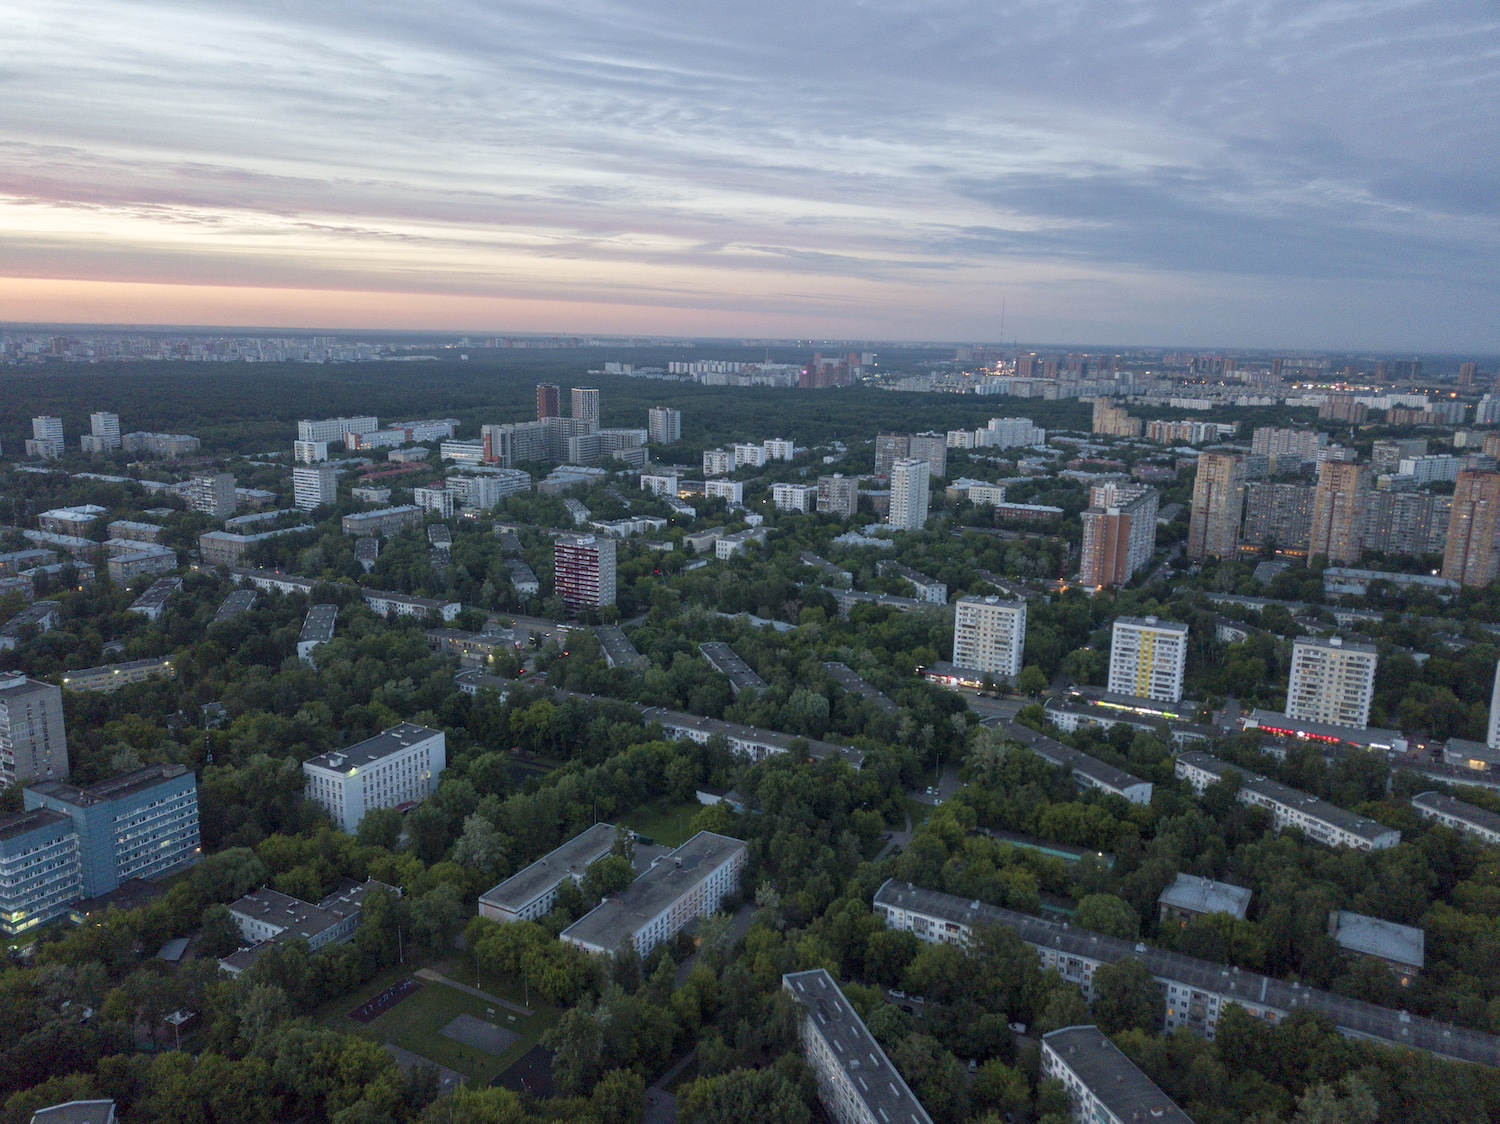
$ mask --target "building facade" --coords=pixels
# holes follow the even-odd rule
[[[420,803],[436,790],[440,774],[446,766],[446,744],[443,732],[404,722],[349,748],[322,754],[303,763],[306,798],[322,807],[340,830],[353,834],[367,811],[379,808],[396,808]]]
[[[1061,1082],[1066,1090],[1073,1119],[1081,1124],[1139,1124],[1142,1120],[1168,1124],[1193,1124],[1188,1115],[1145,1075],[1096,1025],[1081,1025],[1058,1029],[1042,1036],[1041,1076]]]
[[[851,517],[858,512],[858,479],[840,474],[819,477],[817,488],[817,512],[842,517]]]
[[[1309,554],[1325,556],[1331,564],[1356,565],[1360,558],[1364,525],[1364,511],[1370,487],[1369,466],[1347,462],[1326,462],[1320,466],[1318,482],[1315,489],[1313,514],[1310,532]]]
[[[1452,498],[1452,508],[1441,576],[1468,586],[1483,586],[1495,579],[1500,558],[1495,537],[1500,530],[1500,472],[1466,471],[1459,472]]]
[[[818,490],[816,485],[786,484],[779,483],[772,486],[773,505],[776,509],[801,512],[810,512],[816,509]]]
[[[40,808],[0,817],[0,931],[11,938],[68,912],[68,906],[82,897],[82,868],[78,836],[70,816],[50,809]]]
[[[194,475],[191,479],[187,500],[191,510],[207,514],[217,518],[227,518],[235,513],[238,501],[234,475],[227,473]]]
[[[1081,516],[1083,533],[1080,566],[1080,584],[1091,589],[1123,585],[1150,562],[1154,552],[1157,523],[1158,492],[1146,485],[1122,486],[1107,484],[1091,488],[1091,505]]]
[[[554,546],[554,577],[556,591],[570,611],[585,608],[602,608],[616,603],[616,541],[608,536],[559,536]]]
[[[616,837],[616,828],[606,823],[597,823],[484,893],[478,899],[479,915],[501,923],[539,920],[552,908],[562,883],[569,880],[580,884],[589,866],[611,853]]]
[[[1245,486],[1246,504],[1243,538],[1247,544],[1260,545],[1269,542],[1284,550],[1306,551],[1310,543],[1316,487],[1308,485],[1262,482],[1250,482]]]
[[[1214,557],[1235,557],[1238,551],[1240,522],[1244,501],[1244,468],[1242,458],[1233,454],[1206,452],[1199,457],[1193,494],[1186,551],[1187,557],[1198,560]]]
[[[953,661],[955,666],[1000,676],[1017,676],[1021,669],[1025,643],[1026,605],[1025,600],[1009,601],[993,596],[968,595],[956,601]]]
[[[874,472],[876,476],[888,476],[895,461],[907,457],[909,453],[910,443],[909,435],[904,434],[886,433],[877,435],[875,442],[875,455]]]
[[[908,456],[913,459],[926,460],[929,464],[931,478],[942,479],[946,476],[946,467],[947,445],[946,435],[932,432],[925,432],[911,435],[908,445]]]
[[[1108,681],[1108,689],[1112,693],[1173,703],[1181,701],[1189,626],[1148,616],[1144,618],[1117,618],[1113,625]]]
[[[907,457],[894,460],[890,469],[891,495],[888,525],[895,529],[913,531],[922,529],[928,519],[930,467],[928,461]]]
[[[294,503],[297,508],[309,511],[319,507],[336,503],[338,488],[338,469],[331,465],[297,466],[293,469]]]
[[[1339,637],[1299,637],[1294,641],[1285,714],[1289,718],[1361,729],[1367,727],[1378,656],[1376,648],[1368,645],[1346,643]]]
[[[681,410],[659,406],[650,408],[648,412],[648,439],[650,443],[661,445],[675,443],[681,440]]]
[[[18,673],[0,675],[0,787],[66,778],[69,771],[69,760],[60,687],[30,679]]]
[[[132,878],[148,879],[185,864],[196,862],[200,854],[196,776],[183,765],[152,765],[83,788],[60,781],[47,781],[23,789],[26,809],[45,808],[68,816],[78,837],[84,898],[108,893]]]

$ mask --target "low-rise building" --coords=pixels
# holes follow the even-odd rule
[[[479,915],[501,923],[538,920],[551,910],[563,881],[570,880],[581,884],[586,868],[611,853],[617,830],[611,824],[597,823],[484,893],[478,899]]]
[[[178,569],[178,559],[175,551],[165,547],[146,544],[138,544],[142,549],[110,553],[106,563],[106,568],[112,582],[118,585],[124,585],[141,576],[170,574]],[[130,540],[116,540],[123,543]]]
[[[1239,769],[1204,751],[1188,751],[1177,758],[1175,776],[1186,781],[1200,794],[1233,772],[1240,779],[1236,798],[1246,805],[1266,808],[1271,814],[1274,828],[1296,827],[1312,840],[1331,846],[1344,846],[1366,850],[1391,848],[1401,841],[1400,831],[1259,775]]]
[[[121,539],[154,544],[159,543],[165,528],[157,524],[128,520],[115,520],[107,524],[106,530],[111,539]]]
[[[1036,732],[1021,724],[1004,719],[998,726],[1006,736],[1021,743],[1051,765],[1068,770],[1081,788],[1090,788],[1120,796],[1132,803],[1150,804],[1152,784],[1080,751]]]
[[[437,787],[440,774],[446,766],[446,744],[444,732],[404,722],[351,747],[318,755],[303,763],[306,798],[322,807],[340,830],[353,834],[367,811],[378,808],[398,808],[423,802]]]
[[[334,892],[315,904],[269,888],[264,888],[243,896],[228,907],[245,947],[218,960],[224,974],[236,977],[248,968],[263,951],[274,944],[302,940],[311,952],[330,944],[345,943],[352,938],[361,921],[364,902],[371,891],[400,893],[383,883],[370,879],[361,884],[348,879]]]
[[[699,644],[699,651],[714,670],[726,676],[729,681],[732,695],[736,697],[744,690],[765,691],[768,685],[743,658],[738,655],[729,644],[722,642],[707,642]]]
[[[54,601],[36,601],[17,613],[0,628],[0,651],[14,650],[25,638],[29,629],[35,629],[37,633],[47,633],[61,621],[61,603]]]
[[[172,656],[163,656],[122,663],[68,671],[62,675],[62,688],[73,691],[111,693],[125,687],[159,677],[171,678],[175,675]]]
[[[1408,987],[1425,965],[1425,935],[1422,929],[1348,911],[1330,911],[1328,919],[1328,934],[1343,951],[1352,955],[1373,957],[1385,963],[1396,975],[1400,986]]]
[[[806,742],[806,757],[816,760],[832,757],[843,760],[857,770],[863,765],[863,753],[855,748],[711,718],[647,706],[641,708],[642,717],[648,725],[653,722],[659,723],[667,736],[705,744],[715,737],[722,737],[732,753],[756,763],[775,755],[790,752],[794,742]]]
[[[1422,793],[1412,797],[1411,804],[1418,814],[1459,832],[1471,835],[1482,842],[1491,845],[1500,845],[1500,815],[1435,791]]]
[[[614,625],[601,625],[594,628],[607,668],[638,668],[650,666],[650,661],[638,651],[621,628]]]
[[[446,621],[452,621],[462,609],[461,602],[452,602],[385,591],[367,590],[363,593],[365,602],[377,614],[386,615],[423,617],[434,613]]]
[[[629,887],[603,900],[599,905],[560,934],[560,939],[583,951],[599,955],[612,955],[628,944],[643,959],[661,942],[670,940],[692,921],[717,911],[724,900],[738,890],[739,875],[747,860],[748,848],[743,841],[703,830],[638,877]]]
[[[164,611],[170,597],[182,588],[182,579],[174,575],[160,577],[133,603],[128,607],[127,611],[137,613],[152,621],[158,620]]]
[[[776,509],[801,512],[813,512],[816,508],[818,490],[816,485],[808,485],[788,483],[777,483],[772,486],[773,505]]]
[[[766,541],[767,533],[764,528],[750,528],[717,538],[714,547],[716,559],[727,560],[743,552],[751,545],[761,545]]]
[[[1193,1124],[1189,1116],[1144,1074],[1096,1025],[1064,1027],[1042,1036],[1041,1076],[1060,1081],[1067,1091],[1072,1115],[1079,1124],[1136,1124],[1145,1120],[1162,1124]]]
[[[896,576],[911,585],[917,600],[933,604],[946,605],[948,600],[948,588],[946,584],[893,560],[880,560],[876,567],[878,574]]]
[[[825,968],[783,975],[783,986],[801,1007],[800,1034],[804,1056],[817,1081],[819,1099],[835,1124],[932,1124],[930,1117]]]
[[[847,692],[867,700],[883,713],[890,715],[897,715],[901,708],[893,701],[842,662],[825,662],[823,666],[826,672]]]
[[[115,1104],[112,1100],[103,1099],[99,1100],[78,1100],[39,1109],[32,1114],[29,1124],[116,1124]]]
[[[1241,716],[1241,726],[1247,730],[1258,730],[1271,736],[1316,742],[1335,747],[1343,746],[1367,750],[1375,750],[1394,755],[1404,754],[1408,748],[1408,739],[1398,730],[1373,727],[1353,727],[1293,718],[1278,712],[1256,708]]]
[[[463,664],[473,666],[485,664],[499,650],[514,647],[514,634],[512,630],[488,632],[476,632],[447,628],[427,629],[426,636],[429,647],[441,655],[457,655]]]
[[[704,482],[704,494],[706,498],[720,498],[732,505],[743,505],[743,482],[730,480],[709,479]]]
[[[540,591],[540,582],[535,573],[529,565],[520,559],[507,559],[504,564],[509,574],[512,587],[518,596],[525,598],[536,597]]]
[[[319,604],[310,606],[299,636],[297,651],[299,659],[312,664],[312,652],[319,646],[333,639],[339,608],[336,604]]]
[[[241,614],[250,610],[254,605],[258,596],[258,592],[254,590],[238,589],[229,594],[216,613],[210,624],[219,624],[233,619]]]
[[[422,508],[411,505],[405,505],[349,514],[341,518],[342,533],[352,535],[376,535],[387,536],[407,526],[421,524],[424,514]]]
[[[1184,927],[1195,917],[1223,913],[1240,920],[1245,920],[1252,893],[1250,889],[1178,872],[1173,883],[1162,892],[1158,899],[1161,923],[1165,924],[1174,922]]]

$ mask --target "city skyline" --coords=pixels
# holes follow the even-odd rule
[[[562,14],[542,8],[294,9],[51,0],[0,15],[13,53],[1,86],[11,112],[0,129],[0,315],[25,322],[908,339],[1069,339],[1191,346],[1497,352],[1497,106],[1480,92],[1493,84],[1495,13],[1480,7],[1423,3],[1187,6],[1169,3],[1002,7],[954,2],[935,12],[811,5],[771,13],[587,5]]]

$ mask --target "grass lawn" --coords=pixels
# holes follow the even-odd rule
[[[419,979],[421,989],[365,1025],[347,1017],[347,1013],[406,975],[415,978],[416,969],[427,966],[471,987],[475,984],[473,962],[465,956],[431,964],[409,959],[406,965],[385,972],[368,985],[325,1006],[319,1016],[323,1024],[343,1032],[358,1034],[380,1043],[390,1042],[465,1075],[475,1085],[486,1086],[536,1043],[556,1021],[559,1012],[533,997],[533,1016],[524,1016],[442,983]],[[455,1017],[466,1014],[494,1023],[521,1036],[499,1058],[441,1035],[440,1031]],[[479,989],[521,1004],[524,989],[521,982],[481,976]]]
[[[639,834],[653,839],[656,843],[675,848],[686,842],[692,833],[690,826],[692,820],[704,807],[694,800],[680,804],[663,801],[641,807],[620,818],[620,822]]]

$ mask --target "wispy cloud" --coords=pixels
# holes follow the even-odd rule
[[[188,287],[159,319],[223,319],[225,290],[245,289],[249,321],[263,316],[266,292],[323,292],[335,318],[342,292],[353,323],[389,293],[455,300],[475,327],[524,329],[545,308],[585,329],[608,307],[683,332],[802,332],[820,315],[829,334],[994,337],[1003,294],[1014,330],[1030,337],[1500,349],[1500,98],[1500,14],[1477,0],[1222,0],[803,2],[735,6],[680,2],[340,2],[300,5],[227,0],[37,0],[0,11],[0,275],[221,289],[196,312]],[[59,318],[96,318],[97,306],[56,306]],[[47,302],[88,289],[36,285]]]

